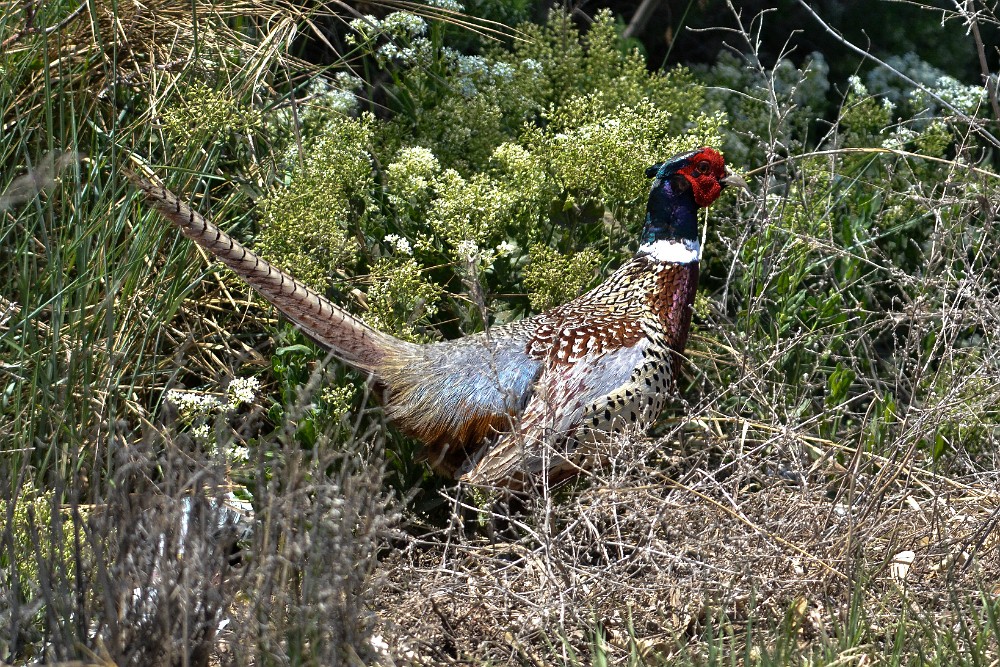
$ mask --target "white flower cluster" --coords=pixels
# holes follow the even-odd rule
[[[250,458],[249,448],[243,445],[236,445],[234,444],[227,448],[227,457],[231,463],[240,464],[245,464],[249,462]]]
[[[849,92],[858,97],[865,97],[868,93],[867,89],[861,79],[856,75],[850,75],[848,79]]]
[[[170,390],[167,394],[167,400],[174,404],[178,411],[181,421],[189,425],[191,434],[196,440],[205,441],[210,439],[211,432],[208,423],[208,417],[214,412],[227,404],[218,397],[207,393],[193,391],[189,392]]]
[[[375,51],[376,62],[383,68],[391,63],[397,66],[412,67],[422,64],[429,65],[433,57],[434,48],[432,42],[427,38],[422,36],[426,31],[426,24],[422,18],[403,12],[396,12],[388,17],[380,25],[381,34],[387,35],[389,39]],[[365,38],[373,42],[377,34]],[[414,17],[412,22],[406,16]]]
[[[394,42],[388,42],[380,47],[376,53],[376,59],[381,66],[385,66],[390,61],[402,66],[411,66],[416,64],[419,55],[418,51],[410,47],[399,48]]]
[[[334,76],[332,81],[322,76],[318,76],[312,79],[306,89],[307,97],[310,103],[306,107],[306,113],[314,109],[330,110],[347,115],[356,111],[358,107],[358,100],[355,93],[362,88],[364,81],[350,73],[346,72],[339,72]]]
[[[465,9],[464,5],[454,0],[425,0],[427,5],[448,11],[459,12],[464,12]]]
[[[882,147],[892,150],[900,150],[919,136],[917,132],[909,128],[900,126],[895,129],[890,136],[885,139],[882,143]]]
[[[454,249],[455,255],[467,265],[476,267],[480,269],[489,269],[498,258],[510,256],[517,252],[518,246],[515,242],[508,240],[503,241],[494,248],[482,248],[474,241],[469,238],[458,243]]]
[[[440,168],[439,161],[431,150],[420,146],[401,148],[397,159],[390,168],[402,170],[414,177],[429,178],[438,172]]]
[[[489,65],[487,61],[484,57],[476,55],[466,56],[449,49],[454,57],[456,63],[456,67],[459,74],[465,76],[481,74],[487,74],[490,70]]]
[[[458,257],[468,263],[474,263],[480,261],[482,251],[476,243],[470,239],[466,239],[457,244],[455,248],[455,252]]]
[[[396,159],[387,166],[390,196],[396,205],[404,204],[408,202],[414,202],[428,197],[428,191],[440,170],[440,164],[431,150],[423,147],[416,146],[401,149]]]
[[[331,90],[326,97],[326,102],[324,106],[329,109],[346,115],[355,112],[358,106],[358,100],[353,92],[344,90]]]
[[[947,103],[966,112],[974,112],[985,98],[986,91],[983,86],[967,85],[963,84],[953,77],[945,75],[938,78],[934,92]]]
[[[902,72],[911,80],[919,83],[928,91],[947,103],[967,113],[973,113],[983,101],[986,93],[985,87],[977,85],[966,85],[923,60],[917,53],[910,52],[900,56],[889,56],[886,60],[887,67],[877,67],[867,76],[868,88],[873,94],[887,97],[897,104],[909,103],[916,107],[916,111],[924,110],[925,114],[936,114],[940,106],[940,102],[923,90],[916,89],[909,83],[902,83],[895,72]]]
[[[509,82],[513,79],[515,72],[514,68],[509,63],[503,62],[495,62],[491,68],[491,72],[494,78],[499,81]]]
[[[207,420],[215,411],[229,411],[254,401],[260,389],[260,381],[254,377],[236,378],[230,382],[224,398],[207,392],[171,390],[167,391],[167,400],[175,405],[182,421],[190,425],[192,434],[198,439],[208,439],[210,432]]]
[[[398,235],[394,234],[389,234],[384,237],[384,241],[392,247],[394,251],[400,254],[408,255],[412,256],[413,250],[409,240]]]
[[[167,394],[167,399],[176,406],[181,415],[185,417],[188,415],[195,416],[206,415],[226,404],[217,397],[207,393],[198,392],[194,391],[188,392],[176,390],[170,390]]]
[[[393,12],[386,17],[382,22],[382,27],[385,32],[391,35],[399,37],[407,36],[413,37],[425,34],[427,29],[427,22],[422,18],[409,12]]]
[[[380,21],[373,15],[369,14],[352,20],[348,23],[348,26],[366,40],[371,39],[378,35],[380,31]],[[356,36],[352,34],[348,34],[346,40],[351,44],[356,44]]]
[[[372,15],[366,15],[360,18],[353,19],[348,25],[357,34],[348,34],[347,41],[351,44],[357,44],[359,38],[364,41],[371,41],[384,34],[390,38],[409,39],[425,34],[427,29],[427,24],[424,19],[412,13],[403,11],[390,13],[385,19],[381,20]]]
[[[246,378],[234,378],[230,383],[227,389],[229,400],[228,408],[235,408],[245,404],[253,403],[260,389],[260,381],[255,377],[248,377]]]
[[[491,63],[488,59],[478,55],[466,55],[450,47],[437,47],[426,37],[427,23],[423,18],[409,12],[401,11],[392,13],[382,20],[370,15],[350,21],[349,26],[355,31],[347,36],[347,41],[353,45],[362,43],[373,49],[376,61],[382,68],[390,64],[403,67],[442,65],[454,76],[452,82],[459,94],[468,99],[479,93],[479,84],[484,82],[493,84],[512,81],[517,71],[511,64],[503,62]],[[449,11],[464,11],[462,5],[454,0],[425,0],[429,5]],[[531,72],[540,72],[542,68],[538,61],[530,60],[523,63]],[[381,37],[388,37],[386,42],[375,48],[375,43]]]
[[[525,59],[521,62],[521,66],[528,71],[537,74],[541,74],[544,69],[541,63],[534,59],[529,58]]]
[[[518,245],[514,242],[507,240],[505,240],[496,247],[497,257],[504,257],[513,255],[518,250]]]
[[[361,90],[364,85],[363,79],[348,71],[339,71],[334,76],[334,80],[337,86],[344,90],[356,91]]]
[[[459,92],[466,98],[474,97],[478,92],[477,82],[486,82],[493,85],[512,81],[516,71],[509,63],[501,62],[490,63],[486,58],[476,55],[466,55],[446,47],[442,51],[442,55],[457,75],[457,84]]]

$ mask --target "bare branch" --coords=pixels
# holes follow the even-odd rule
[[[967,20],[976,45],[983,80],[995,119],[1000,121],[1000,103],[997,96],[997,79],[991,74],[988,63],[976,13],[973,9],[975,0],[967,0],[965,9],[962,13]]]

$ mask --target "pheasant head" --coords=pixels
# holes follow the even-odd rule
[[[688,253],[698,254],[697,227],[697,209],[709,206],[718,198],[725,187],[733,185],[748,188],[746,183],[740,176],[728,173],[723,156],[714,148],[705,147],[675,156],[665,162],[654,165],[646,170],[646,176],[653,179],[647,206],[646,220],[640,239],[640,252],[656,254],[672,247],[687,249]]]

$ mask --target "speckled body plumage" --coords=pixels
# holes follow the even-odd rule
[[[137,182],[151,202],[189,236],[228,265],[293,321],[345,362],[372,375],[388,417],[400,430],[424,442],[428,463],[439,473],[477,483],[521,488],[535,479],[557,481],[573,475],[587,460],[591,444],[627,427],[644,428],[655,420],[666,404],[686,342],[698,277],[699,248],[696,236],[696,210],[713,202],[726,183],[743,181],[726,174],[721,155],[708,147],[675,158],[646,172],[653,180],[639,252],[597,288],[568,303],[538,315],[473,336],[426,345],[408,343],[376,331],[252,253],[166,191],[139,178]]]
[[[647,255],[639,255],[625,264],[598,288],[563,306],[527,321],[534,326],[526,354],[540,365],[539,377],[514,429],[502,435],[464,475],[471,481],[485,484],[507,479],[517,487],[545,470],[551,483],[572,475],[586,460],[589,444],[627,428],[645,429],[662,411],[673,387],[673,378],[687,339],[698,274],[698,263],[680,264],[659,261]]]

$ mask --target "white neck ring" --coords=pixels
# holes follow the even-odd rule
[[[670,263],[683,264],[699,261],[701,256],[701,250],[700,243],[696,240],[668,239],[670,240],[658,240],[651,243],[641,245],[638,252],[647,254],[657,261]]]

